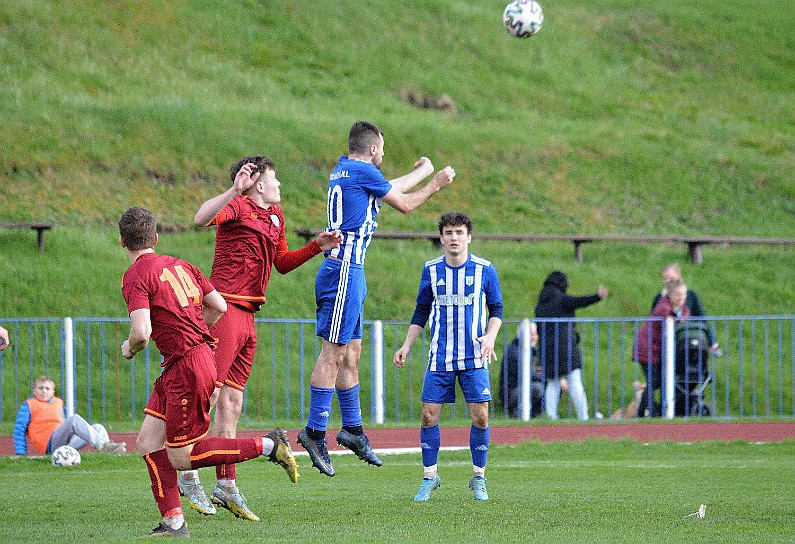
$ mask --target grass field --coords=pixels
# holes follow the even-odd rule
[[[194,542],[454,542],[792,542],[795,534],[795,480],[791,477],[795,442],[762,444],[709,442],[691,444],[590,440],[582,442],[544,444],[533,442],[514,447],[492,447],[487,472],[490,501],[475,503],[467,486],[472,464],[468,450],[440,452],[441,486],[426,505],[412,502],[421,477],[420,454],[389,455],[382,468],[368,467],[349,455],[333,457],[338,476],[330,480],[308,466],[308,457],[300,456],[302,482],[293,486],[277,466],[258,460],[239,465],[238,476],[252,509],[262,517],[263,523],[240,522],[225,511],[208,518],[189,510],[186,515]],[[143,463],[137,455],[113,457],[88,452],[79,467],[54,469],[47,459],[0,458],[0,473],[4,482],[14,482],[13,493],[4,493],[1,502],[5,518],[0,530],[1,542],[135,542],[159,522]],[[684,517],[698,510],[700,504],[707,504],[706,518]],[[210,468],[201,471],[207,489],[214,478]]]

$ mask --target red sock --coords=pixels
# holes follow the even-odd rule
[[[182,513],[177,478],[177,472],[170,463],[165,448],[155,452],[144,455],[143,458],[147,466],[150,478],[153,495],[159,510],[164,517],[168,513],[171,515]]]
[[[260,456],[262,451],[262,438],[240,438],[206,437],[195,444],[190,456],[191,468],[195,469],[208,466],[217,466],[223,464],[230,464],[245,461]]]
[[[224,479],[228,479],[232,480],[236,479],[236,464],[224,464],[216,466],[216,475],[218,480]]]

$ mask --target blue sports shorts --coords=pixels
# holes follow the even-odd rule
[[[464,370],[444,371],[426,371],[421,400],[425,402],[439,404],[454,403],[456,398],[455,382],[457,377],[467,403],[491,402],[490,382],[488,368],[473,368]]]
[[[317,308],[317,336],[338,344],[347,345],[353,339],[362,339],[362,321],[364,302],[367,291],[363,265],[326,257],[317,274],[315,287]]]

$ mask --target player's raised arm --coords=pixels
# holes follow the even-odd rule
[[[455,171],[451,166],[447,166],[436,174],[428,183],[421,188],[413,192],[404,192],[394,185],[390,191],[383,197],[383,201],[402,213],[406,214],[416,209],[424,203],[438,191],[451,184],[455,176]]]
[[[256,171],[256,165],[252,163],[247,163],[241,167],[236,176],[231,187],[224,192],[204,202],[194,217],[194,224],[201,226],[208,226],[214,217],[230,202],[238,195],[253,185],[262,174]]]
[[[390,180],[392,186],[405,193],[412,189],[424,179],[433,173],[434,167],[431,161],[426,157],[422,157],[414,163],[412,171],[397,178]]]

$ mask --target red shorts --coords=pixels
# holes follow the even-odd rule
[[[210,330],[211,335],[218,339],[218,344],[215,351],[215,359],[217,371],[216,386],[221,387],[225,385],[242,391],[251,373],[256,349],[257,340],[254,322],[254,314],[233,304],[228,304],[227,311]]]
[[[181,447],[198,441],[207,434],[210,422],[210,398],[215,386],[216,372],[212,349],[205,343],[193,348],[181,357],[171,362],[154,382],[154,388],[143,412],[166,422],[166,445],[170,447]]]

